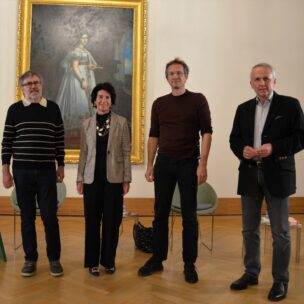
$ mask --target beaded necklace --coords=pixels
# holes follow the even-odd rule
[[[110,113],[106,120],[102,125],[103,126],[99,126],[97,121],[96,132],[97,130],[97,135],[102,137],[108,134],[109,133],[111,117],[111,115]]]

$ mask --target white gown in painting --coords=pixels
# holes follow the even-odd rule
[[[94,71],[93,71],[97,64],[90,52],[84,47],[87,42],[87,35],[83,35],[78,46],[73,51],[69,52],[61,64],[66,69],[60,85],[56,101],[60,108],[64,122],[66,131],[70,130],[79,129],[82,121],[85,118],[92,115],[93,109],[90,98],[91,91],[96,86]]]

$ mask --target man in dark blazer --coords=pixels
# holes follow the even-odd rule
[[[260,240],[259,229],[261,217],[261,210],[263,199],[266,199],[267,211],[270,219],[273,241],[273,261],[272,266],[273,284],[268,296],[268,300],[277,301],[284,299],[287,295],[289,276],[288,268],[290,257],[290,239],[288,219],[288,197],[296,191],[296,175],[294,154],[303,149],[304,127],[303,113],[299,101],[294,98],[277,94],[274,90],[276,79],[275,71],[271,65],[264,63],[254,65],[251,71],[250,85],[256,93],[256,97],[238,106],[230,136],[230,147],[240,161],[239,169],[238,192],[241,196],[243,227],[243,235],[245,250],[244,260],[245,272],[242,277],[231,284],[230,289],[235,290],[245,289],[250,285],[258,285],[258,277],[261,269],[260,258]]]

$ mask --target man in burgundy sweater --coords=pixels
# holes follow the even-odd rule
[[[153,104],[151,118],[151,125],[148,142],[148,162],[145,176],[148,182],[154,181],[155,191],[155,217],[153,223],[153,255],[138,271],[138,276],[148,276],[163,269],[162,262],[167,259],[168,245],[168,220],[174,191],[177,183],[181,196],[181,205],[183,224],[183,255],[185,280],[190,283],[195,283],[199,280],[195,267],[195,263],[197,256],[198,228],[196,211],[197,205],[197,186],[207,181],[207,163],[211,142],[212,127],[209,108],[206,98],[200,93],[194,93],[186,90],[185,85],[189,73],[189,69],[186,63],[177,57],[166,65],[166,77],[171,89],[171,93],[157,99]]]

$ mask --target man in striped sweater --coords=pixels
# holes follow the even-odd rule
[[[36,211],[36,201],[39,207],[42,220],[44,225],[47,248],[47,254],[50,264],[50,271],[52,276],[59,276],[63,274],[63,269],[60,263],[60,255],[61,249],[59,229],[57,214],[57,191],[56,182],[62,182],[64,177],[64,128],[60,110],[57,104],[42,97],[42,77],[38,74],[28,70],[19,78],[19,85],[25,98],[9,106],[5,123],[2,144],[2,162],[3,184],[6,189],[15,185],[18,204],[21,211],[21,227],[23,247],[25,254],[25,262],[21,272],[22,276],[31,276],[35,274],[38,257],[35,223]],[[13,159],[11,175],[10,167],[11,158]]]

